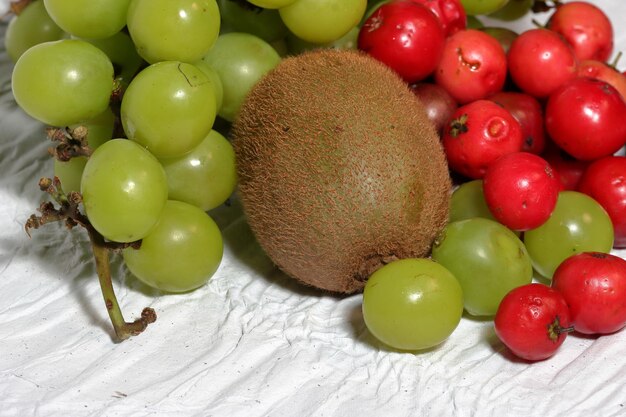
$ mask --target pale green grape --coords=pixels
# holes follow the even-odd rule
[[[88,42],[102,50],[109,58],[113,64],[115,69],[115,77],[126,84],[128,84],[138,71],[143,62],[142,58],[138,54],[130,37],[125,32],[119,32],[109,38],[99,39],[84,39]]]
[[[289,30],[299,38],[308,42],[320,44],[331,42],[342,37],[358,24],[364,15],[367,5],[367,0],[299,0],[288,6],[279,9],[280,16]]]
[[[359,32],[359,28],[354,26],[347,34],[336,40],[329,43],[321,44],[314,44],[298,38],[295,35],[291,34],[287,36],[287,45],[289,54],[297,55],[305,51],[320,48],[351,49],[356,49]]]
[[[202,59],[217,72],[222,82],[223,88],[223,97],[222,106],[218,114],[223,118],[229,121],[233,121],[247,93],[260,79],[264,75],[277,65],[281,59],[275,49],[263,40],[250,34],[234,32],[220,35],[213,47]]]
[[[263,9],[242,3],[236,0],[219,0],[218,4],[222,21],[221,34],[232,32],[245,32],[257,36],[270,43],[276,41],[285,37],[289,32],[287,28],[284,24],[277,10]]]
[[[82,156],[72,158],[68,161],[60,161],[55,158],[53,167],[55,176],[59,178],[62,188],[65,193],[74,192],[80,192],[81,178],[86,164],[89,158]]]
[[[138,278],[145,283],[160,290],[172,292],[186,292],[202,286],[212,277],[219,267],[223,252],[223,244],[221,234],[215,222],[201,209],[186,203],[175,201],[167,201],[158,222],[149,234],[143,238],[140,249],[127,248],[123,250],[123,258],[129,270]]]
[[[31,3],[22,11],[20,15],[13,16],[7,27],[4,40],[7,53],[12,61],[16,62],[21,55],[32,46],[45,42],[54,41],[62,39],[66,34],[52,19],[48,14],[42,1],[36,1]]]
[[[190,63],[200,60],[208,51],[214,43],[219,33],[220,27],[220,15],[216,0],[131,0],[127,21],[128,29],[139,54],[150,63],[161,61],[180,61]]]
[[[101,145],[112,138],[114,127],[115,117],[111,110],[108,109],[97,117],[79,125],[68,126],[72,129],[82,127],[87,130],[87,144],[93,151]],[[67,193],[73,191],[80,192],[80,185],[82,174],[84,167],[87,162],[87,157],[75,157],[67,161],[54,160],[54,175],[60,178],[63,190]]]
[[[145,147],[157,157],[173,157],[184,155],[200,143],[211,130],[216,114],[216,102],[214,85],[200,69],[193,65],[179,62],[166,61],[154,64],[141,71],[131,82],[123,96],[121,107],[121,119],[126,136]]]
[[[463,7],[467,15],[471,16],[489,14],[494,12],[502,8],[507,4],[509,0],[460,0]]]
[[[484,197],[482,180],[474,180],[461,184],[452,194],[450,207],[449,222],[468,219],[475,217],[485,218],[496,221],[489,209],[487,205]]]
[[[75,36],[82,38],[106,38],[112,36],[123,28],[126,24],[126,16],[130,0],[43,0],[46,8],[54,21],[65,31]]]
[[[389,263],[374,272],[369,278],[364,289],[362,309],[365,323],[368,329],[377,339],[394,348],[402,350],[419,350],[436,346],[449,337],[459,324],[463,310],[463,293],[460,285],[451,272],[442,266],[427,259],[404,259]]]
[[[201,60],[193,64],[196,66],[204,73],[213,85],[216,104],[216,114],[221,109],[223,101],[223,94],[224,94],[222,82],[220,77],[218,73],[209,65],[205,61]]]
[[[488,16],[500,20],[509,21],[513,21],[521,18],[531,11],[534,1],[534,0],[509,0],[507,4],[500,9],[493,13]]]
[[[58,41],[42,43],[32,47],[22,55],[14,67],[12,79],[13,94],[19,106],[32,117],[52,126],[66,126],[90,119],[104,112],[108,106],[113,86],[114,69],[107,56],[96,47],[84,41],[65,39]]]
[[[251,3],[255,5],[263,8],[272,9],[277,9],[282,8],[294,3],[297,0],[247,0]]]
[[[502,298],[512,289],[531,282],[533,274],[531,260],[525,247],[518,237],[506,227],[492,220],[477,217],[471,219],[456,221],[447,225],[433,245],[432,258],[451,271],[461,284],[464,296],[464,307],[469,314],[476,316],[494,316]]]
[[[212,209],[224,203],[233,192],[235,188],[237,180],[234,151],[231,144],[219,133],[212,130],[202,142],[189,153],[177,158],[160,159],[167,177],[169,192],[169,199],[187,202],[207,211]]]
[[[556,269],[563,260],[577,253],[584,252],[610,252],[613,246],[614,234],[613,226],[609,216],[599,203],[587,195],[573,191],[564,191],[559,194],[556,206],[550,218],[543,224],[537,228],[524,233],[524,241],[532,260],[535,270],[544,277],[551,279]]]
[[[119,242],[131,242],[144,238],[156,224],[167,201],[167,183],[164,170],[156,158],[137,143],[124,139],[113,139],[101,145],[90,157],[84,169],[81,181],[81,190],[85,211],[93,227],[108,240]]]

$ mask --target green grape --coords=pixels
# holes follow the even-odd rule
[[[509,0],[460,0],[463,7],[467,15],[471,16],[489,14],[494,12],[500,9],[506,5]]]
[[[187,202],[207,211],[212,209],[224,203],[233,192],[235,188],[237,180],[234,151],[231,144],[217,131],[212,130],[202,142],[189,153],[177,158],[169,158],[160,160],[167,177],[169,192],[169,199]]]
[[[509,0],[507,4],[500,9],[495,12],[490,14],[489,17],[501,20],[508,21],[513,21],[521,18],[527,14],[531,9],[535,0]]]
[[[220,230],[213,220],[202,210],[189,204],[170,200],[166,204],[157,223],[150,233],[144,237],[139,249],[127,248],[122,251],[125,263],[131,273],[148,285],[161,290],[171,292],[186,292],[202,286],[212,277],[219,267],[223,253],[223,244]]]
[[[354,26],[347,34],[336,40],[329,43],[321,44],[314,44],[298,38],[295,35],[291,34],[287,36],[287,45],[289,54],[296,55],[308,50],[319,48],[351,49],[356,49],[359,32],[359,28]]]
[[[198,61],[207,53],[214,43],[219,33],[220,27],[220,15],[216,0],[131,0],[128,12],[127,23],[129,32],[139,54],[150,63],[161,61],[180,61],[190,63]]]
[[[202,59],[217,72],[222,82],[223,88],[223,100],[219,115],[228,121],[233,121],[244,99],[248,92],[260,78],[277,65],[281,59],[275,49],[265,41],[250,34],[234,32],[220,35],[213,47]]]
[[[232,32],[242,32],[254,35],[270,43],[283,38],[290,32],[284,24],[277,10],[264,9],[236,0],[219,0],[218,4],[222,21],[221,34]]]
[[[43,0],[46,8],[51,17],[62,29],[73,35],[82,38],[106,38],[111,36],[120,31],[126,24],[126,16],[130,0]]]
[[[449,222],[468,219],[476,217],[486,218],[491,220],[496,221],[495,217],[491,213],[487,205],[484,197],[482,180],[479,179],[466,182],[460,185],[452,194],[450,207]]]
[[[216,114],[221,109],[223,101],[223,94],[224,94],[222,82],[220,77],[216,71],[209,65],[205,61],[201,60],[193,64],[196,66],[206,75],[213,85],[216,104]]]
[[[362,310],[365,323],[368,329],[376,338],[395,349],[406,350],[418,350],[430,348],[439,344],[449,337],[459,324],[463,310],[463,293],[460,285],[451,272],[442,266],[427,259],[412,259],[408,258],[391,262],[380,268],[371,275],[364,288]]]
[[[556,269],[563,260],[577,253],[584,252],[603,252],[608,253],[612,249],[614,237],[614,230],[609,216],[599,203],[587,195],[573,191],[564,191],[559,194],[556,206],[550,218],[543,224],[537,228],[524,233],[524,241],[532,260],[535,270],[544,277],[551,279]]]
[[[90,119],[104,112],[108,106],[111,93],[113,89],[113,66],[105,53],[85,41],[65,39],[58,41],[42,43],[34,46],[24,53],[15,65],[12,77],[12,88],[15,99],[20,107],[32,117],[52,126],[66,126]]]
[[[12,17],[6,29],[4,42],[7,53],[10,59],[15,63],[23,53],[30,48],[35,45],[46,42],[59,40],[65,37],[65,33],[52,19],[48,14],[42,1],[36,1],[31,3],[18,15]]]
[[[251,3],[259,7],[270,9],[277,9],[282,8],[294,3],[297,0],[247,0]]]
[[[113,139],[101,145],[90,157],[84,169],[81,181],[81,191],[86,214],[94,228],[107,239],[117,242],[131,242],[144,238],[157,223],[167,199],[167,182],[164,170],[156,158],[137,143],[124,139]]]
[[[145,147],[157,157],[175,157],[185,154],[199,144],[210,131],[216,116],[216,102],[214,85],[200,69],[190,64],[171,61],[164,61],[152,65],[141,71],[131,82],[123,96],[121,107],[121,119],[126,136]]]
[[[358,25],[364,15],[367,5],[367,0],[299,0],[289,6],[279,9],[280,16],[289,30],[299,38],[308,42],[320,44],[331,42],[342,37],[353,28]]]
[[[93,151],[101,145],[112,138],[115,121],[115,117],[112,111],[108,109],[97,117],[79,125],[71,125],[70,129],[84,128],[87,132],[87,144]],[[68,161],[60,161],[55,158],[54,165],[54,175],[60,178],[63,190],[67,193],[73,191],[79,192],[82,174],[84,167],[87,162],[87,158],[82,156],[73,158]]]
[[[138,54],[130,37],[125,32],[119,32],[109,38],[99,39],[84,39],[88,42],[99,48],[108,56],[115,68],[115,77],[119,79],[127,85],[137,73],[143,62],[142,58]]]
[[[485,27],[485,26],[477,17],[468,15],[467,18],[467,29],[480,29]]]
[[[503,48],[506,54],[507,53],[513,41],[518,37],[518,33],[507,28],[501,27],[484,27],[477,29],[491,36],[497,40]]]
[[[525,247],[518,237],[506,227],[492,220],[477,217],[470,219],[457,221],[447,225],[435,242],[432,251],[432,258],[452,272],[463,288],[465,310],[470,314],[476,316],[494,316],[502,298],[512,289],[531,282],[533,275],[531,260]]]
[[[53,166],[54,175],[59,178],[62,188],[65,193],[74,192],[80,192],[81,179],[84,168],[89,158],[82,156],[77,157],[74,157],[67,161],[60,161],[55,158]]]

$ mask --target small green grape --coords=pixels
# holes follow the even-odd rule
[[[249,91],[260,79],[264,75],[276,66],[282,60],[274,48],[262,39],[250,34],[234,32],[220,35],[212,49],[203,57],[203,61],[217,72],[222,82],[223,88],[223,99],[221,108],[218,114],[227,121],[233,121],[245,97]]]
[[[269,9],[261,9],[244,2],[229,0],[219,0],[218,3],[222,22],[220,32],[222,34],[233,32],[242,32],[254,35],[270,43],[283,38],[290,32],[284,24],[277,10]]]
[[[48,14],[42,1],[36,1],[31,3],[18,15],[13,16],[7,27],[4,40],[7,53],[12,61],[16,62],[23,53],[30,48],[35,45],[46,42],[60,40],[66,36],[65,32],[56,24]]]
[[[436,240],[432,250],[432,258],[452,272],[463,288],[465,310],[470,314],[476,316],[494,316],[502,298],[512,289],[531,282],[533,275],[531,260],[525,247],[518,237],[506,227],[494,221],[478,217],[457,221],[447,225]]]
[[[20,107],[32,117],[48,125],[63,127],[90,119],[104,112],[108,107],[111,93],[113,89],[113,66],[106,54],[96,47],[86,42],[79,40],[66,39],[58,41],[41,43],[32,47],[23,54],[15,65],[12,77],[12,88],[15,99]]]
[[[485,218],[496,221],[495,217],[491,213],[484,198],[483,185],[483,181],[479,179],[466,182],[460,185],[452,194],[450,208],[449,222],[468,219],[475,217]]]
[[[118,78],[127,85],[136,74],[141,66],[143,61],[136,51],[135,47],[129,35],[123,32],[119,32],[110,37],[101,39],[83,39],[102,50],[109,58],[113,64],[116,70],[115,77]]]
[[[121,107],[121,119],[124,130],[128,138],[142,145],[157,157],[175,157],[183,155],[199,144],[211,130],[216,116],[216,102],[214,85],[200,69],[193,65],[185,63],[164,61],[152,65],[143,70],[132,80],[123,97]]]
[[[386,264],[371,275],[364,288],[362,309],[364,320],[368,329],[377,339],[394,348],[402,350],[422,350],[438,345],[448,338],[459,324],[463,310],[463,293],[461,287],[453,274],[441,265],[427,259],[402,259]]]
[[[299,38],[308,42],[320,44],[328,43],[337,40],[346,34],[353,28],[358,25],[365,13],[367,6],[367,0],[299,0],[290,5],[279,9],[280,16],[289,30]]]
[[[218,227],[212,219],[202,210],[186,203],[175,201],[167,201],[158,222],[151,232],[143,238],[140,249],[127,248],[123,250],[123,256],[126,266],[135,276],[148,285],[164,291],[175,292],[184,292],[193,290],[205,284],[216,272],[221,262],[223,251],[222,237]]]
[[[483,15],[492,13],[504,7],[510,0],[461,0],[461,3],[465,11],[468,16]]]
[[[524,233],[524,241],[532,260],[535,270],[544,277],[551,279],[557,267],[567,258],[577,253],[586,252],[610,252],[613,246],[614,236],[614,229],[610,218],[602,206],[589,196],[575,191],[564,191],[559,194],[556,206],[550,218],[543,224],[537,228]]]
[[[220,25],[220,15],[216,0],[131,0],[127,17],[127,27],[139,54],[150,63],[155,63],[161,61],[178,61],[190,63],[196,62],[202,58],[210,49],[219,35]]]
[[[225,202],[234,191],[237,181],[234,151],[231,144],[217,131],[212,130],[202,142],[189,153],[177,158],[160,159],[167,177],[169,192],[169,199],[187,202],[207,211],[215,208]]]
[[[84,169],[81,181],[81,192],[86,213],[93,227],[107,239],[117,242],[131,242],[144,238],[156,224],[167,201],[167,183],[164,170],[156,158],[135,142],[124,139],[113,139],[101,145],[90,157]]]
[[[126,24],[126,18],[130,0],[42,0],[46,8],[53,20],[65,31],[75,36],[82,38],[106,38],[111,36],[123,29]]]

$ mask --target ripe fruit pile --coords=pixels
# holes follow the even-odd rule
[[[550,356],[572,329],[585,333],[610,333],[626,326],[626,261],[608,254],[613,247],[626,247],[626,157],[614,156],[626,143],[626,76],[606,63],[613,52],[613,27],[604,12],[586,1],[552,2],[537,0],[352,0],[75,0],[22,0],[14,5],[20,12],[9,24],[5,38],[8,55],[16,62],[12,82],[15,99],[28,114],[51,127],[48,135],[57,142],[54,180],[41,182],[62,208],[42,205],[42,215],[30,220],[29,228],[61,218],[88,228],[97,259],[110,248],[121,249],[127,268],[141,280],[164,291],[188,291],[203,285],[216,272],[222,256],[221,233],[206,212],[224,203],[236,186],[235,152],[227,138],[231,122],[279,118],[271,111],[255,116],[242,103],[263,76],[280,64],[282,57],[318,47],[356,49],[389,67],[419,99],[439,138],[457,188],[451,197],[449,222],[434,241],[431,259],[396,259],[393,237],[375,254],[340,286],[326,288],[344,293],[359,289],[366,278],[362,310],[369,330],[383,342],[400,349],[423,349],[439,344],[455,330],[464,309],[470,315],[494,317],[497,335],[517,354],[532,361]],[[531,8],[549,12],[548,25],[518,33],[502,27],[483,27],[476,15],[487,15],[507,22],[531,12]],[[374,180],[369,164],[351,162],[334,169],[327,160],[316,172],[330,174],[358,168],[356,177],[369,187]],[[353,130],[366,136],[368,122],[391,119],[381,107]],[[319,131],[334,137],[342,137],[340,124],[319,123]],[[121,338],[144,329],[119,330],[125,326],[111,316]],[[346,92],[355,117],[359,115],[359,99]],[[344,202],[357,214],[367,199]],[[304,126],[313,113],[295,109]],[[535,272],[553,285],[531,284]],[[331,236],[316,224],[310,236]],[[389,200],[387,195],[377,195],[372,208]],[[315,263],[298,266],[316,276]],[[388,154],[377,147],[362,155]],[[334,177],[318,180],[323,186],[333,185]],[[398,181],[396,191],[414,191]],[[370,240],[377,240],[370,228],[362,227]],[[352,186],[344,194],[369,188]],[[317,81],[314,67],[306,76]],[[346,243],[333,250],[347,253]],[[314,216],[298,217],[303,225]],[[335,151],[339,165],[344,152]],[[385,215],[383,224],[396,221]],[[113,297],[103,284],[106,299]]]
[[[552,354],[572,329],[585,333],[610,333],[626,326],[626,293],[621,289],[626,283],[626,272],[621,268],[622,259],[607,254],[614,247],[624,247],[626,157],[613,155],[626,144],[625,76],[604,62],[613,54],[613,30],[609,19],[597,6],[579,1],[558,4],[550,11],[547,27],[529,29],[519,34],[503,28],[465,27],[465,16],[492,12],[495,19],[513,19],[530,12],[531,6],[548,6],[543,2],[481,2],[469,0],[427,1],[386,1],[368,16],[359,32],[358,47],[395,69],[427,107],[430,119],[438,127],[450,168],[458,186],[452,196],[450,222],[433,245],[432,259],[452,272],[462,286],[464,310],[471,315],[494,317],[496,332],[515,354],[530,360],[544,359]],[[591,262],[616,265],[610,273],[592,278],[588,268],[564,267],[569,263]],[[535,272],[552,284],[554,290],[543,284],[531,284]],[[363,312],[368,311],[368,290],[366,286]],[[440,26],[431,23],[434,14],[440,19]],[[410,290],[404,298],[419,299]],[[416,342],[423,337],[419,332],[413,332]],[[441,14],[442,8],[455,13]],[[594,324],[587,328],[586,319]],[[382,340],[393,345],[393,339]]]

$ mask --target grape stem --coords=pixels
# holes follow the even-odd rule
[[[18,15],[34,0],[15,0],[10,2],[10,12],[6,14],[8,14],[13,13],[14,15]]]
[[[50,127],[46,128],[47,137],[53,142],[59,142],[56,146],[49,148],[48,152],[58,160],[65,162],[74,157],[83,156],[89,157],[93,151],[88,145],[87,136],[88,138],[88,129],[84,126],[79,126],[74,128],[56,128]]]
[[[156,320],[156,312],[151,308],[144,308],[139,318],[132,322],[126,322],[119,306],[112,283],[110,265],[109,253],[128,247],[138,248],[141,242],[122,243],[108,242],[91,224],[85,215],[80,212],[79,205],[82,201],[81,195],[76,192],[64,193],[58,176],[53,178],[42,178],[39,182],[40,189],[49,194],[59,206],[57,209],[51,201],[43,202],[39,208],[40,215],[32,214],[25,224],[25,230],[29,237],[31,229],[36,229],[48,223],[59,221],[64,221],[69,230],[78,225],[87,230],[95,260],[98,277],[105,304],[118,341],[122,341],[141,333],[146,329],[148,325]]]

